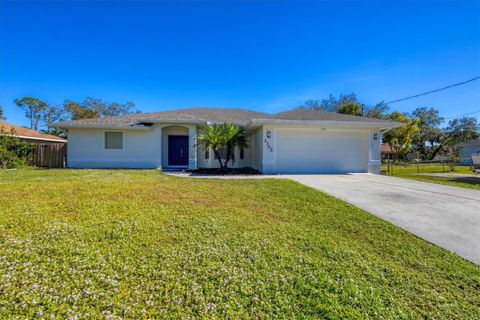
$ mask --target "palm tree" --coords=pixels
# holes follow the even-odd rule
[[[234,161],[234,153],[235,147],[242,148],[248,148],[249,144],[245,134],[245,132],[244,128],[238,126],[233,124],[226,124],[226,126],[232,127],[227,130],[231,133],[231,137],[227,143],[226,146],[226,159],[225,166],[228,166],[227,165],[230,160]]]
[[[229,123],[222,124],[218,124],[208,125],[202,129],[197,138],[199,144],[203,146],[204,150],[212,149],[219,163],[222,170],[227,168],[228,162],[232,159],[233,151],[235,146],[244,147],[248,147],[248,142],[245,136],[243,127],[241,128],[237,125]],[[221,153],[226,148],[226,155],[225,162],[222,161]]]
[[[223,125],[214,124],[212,125],[208,125],[202,129],[197,138],[199,144],[203,146],[204,150],[212,149],[215,155],[219,162],[221,170],[224,166],[221,157],[221,149],[225,146],[226,142]]]

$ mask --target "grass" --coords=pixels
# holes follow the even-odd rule
[[[391,171],[389,175],[421,181],[436,183],[474,189],[480,189],[480,180],[468,179],[469,178],[445,177],[422,175],[428,173],[449,173],[470,174],[474,176],[470,166],[456,166],[454,171],[451,171],[446,163],[443,167],[441,163],[429,163],[427,164],[419,164],[418,171],[417,173],[417,164],[409,164],[405,165],[401,164],[390,165]],[[382,163],[382,170],[387,170],[387,165]]]
[[[153,171],[99,170],[21,170],[0,172],[0,318],[96,318],[311,318],[334,319],[346,318],[403,319],[478,319],[480,303],[480,268],[445,250],[424,241],[347,203],[289,180],[274,179],[256,180],[225,180],[176,178]]]

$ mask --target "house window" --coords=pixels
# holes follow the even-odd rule
[[[123,149],[123,132],[105,132],[104,135],[104,145],[105,149],[115,149],[119,150]]]
[[[244,148],[240,148],[240,155],[239,156],[242,161],[244,158]]]
[[[205,159],[208,160],[209,159],[210,151],[211,150],[207,149],[205,151]]]
[[[378,140],[378,133],[374,133],[373,138],[374,140]]]

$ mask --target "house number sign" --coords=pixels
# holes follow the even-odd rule
[[[264,141],[266,147],[269,152],[273,152],[273,147],[267,138],[265,138]]]

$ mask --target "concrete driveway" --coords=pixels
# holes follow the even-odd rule
[[[348,174],[344,175],[283,175],[283,176],[342,199],[439,246],[454,252],[468,260],[480,264],[480,190],[475,190],[410,180],[370,174]]]

